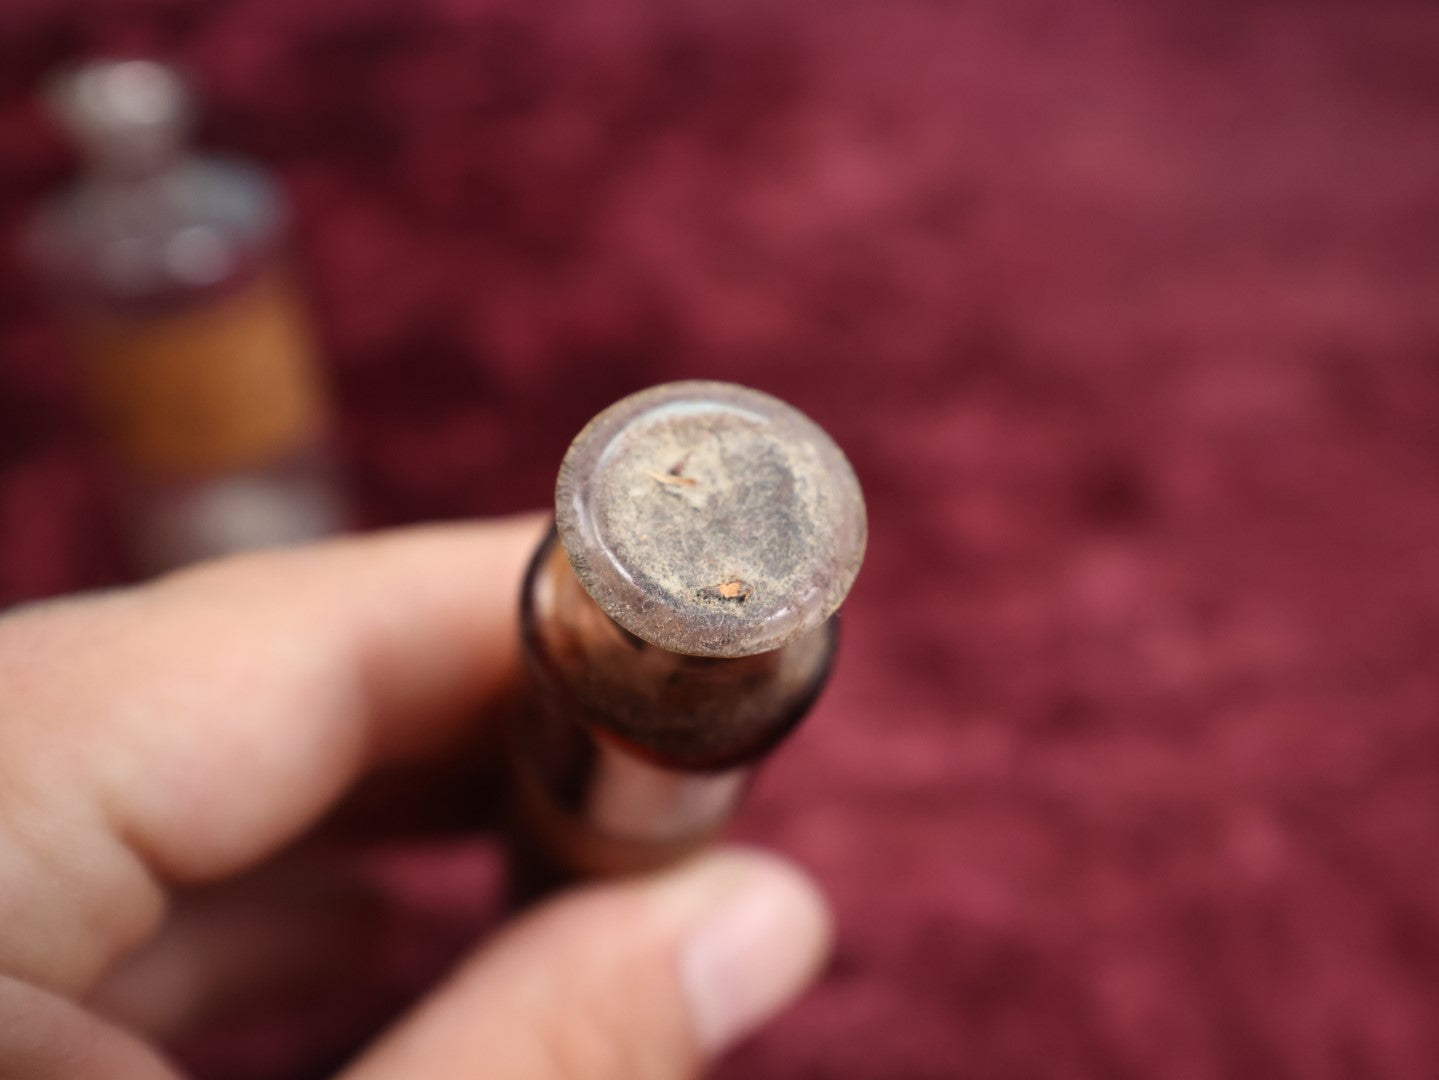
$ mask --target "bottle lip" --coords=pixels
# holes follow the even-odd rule
[[[556,527],[580,583],[601,608],[626,630],[661,648],[695,656],[738,657],[774,650],[819,627],[840,606],[858,572],[868,532],[862,493],[849,461],[825,432],[799,410],[769,395],[730,382],[688,381],[660,385],[627,397],[600,413],[578,434],[562,462],[556,492]]]

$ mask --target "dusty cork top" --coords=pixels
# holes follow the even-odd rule
[[[577,436],[562,462],[557,487],[557,529],[578,579],[601,608],[627,631],[664,649],[697,656],[738,657],[773,650],[820,626],[842,602],[858,571],[866,541],[865,509],[858,482],[845,456],[823,430],[788,404],[761,392],[722,382],[691,381],[660,385],[627,397],[599,414]]]

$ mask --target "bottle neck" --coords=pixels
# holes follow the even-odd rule
[[[606,734],[654,765],[681,771],[717,771],[752,762],[772,748],[792,730],[819,694],[828,675],[838,638],[834,620],[783,648],[742,658],[693,657],[659,648],[624,630],[597,606],[577,580],[553,529],[538,551],[527,578],[522,604],[522,625],[528,659],[538,679],[541,698],[547,708]]]
[[[188,147],[179,142],[128,149],[86,148],[82,156],[82,174],[87,182],[99,188],[122,191],[146,188],[165,176],[180,169],[193,159]]]

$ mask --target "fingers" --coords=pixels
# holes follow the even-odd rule
[[[439,1080],[484,1076],[493,1080],[671,1080],[694,1075],[704,1062],[750,1033],[791,1000],[813,977],[827,952],[831,927],[825,905],[812,884],[789,864],[755,853],[728,851],[703,856],[657,877],[589,888],[558,899],[508,928],[347,1072],[342,1080],[391,1080],[419,1076]]]
[[[168,1042],[220,1018],[260,1004],[314,998],[377,974],[385,925],[385,908],[375,888],[334,859],[265,868],[245,879],[180,899],[161,932],[104,978],[88,1000],[90,1007],[133,1029]]]
[[[0,975],[0,1076],[10,1080],[69,1080],[79,1077],[103,1077],[107,1080],[179,1080],[179,1075],[156,1052],[139,1039],[49,991]]]
[[[165,882],[206,882],[241,870],[296,837],[374,763],[412,760],[454,745],[473,727],[476,707],[502,693],[517,667],[516,601],[522,569],[539,538],[540,521],[531,517],[483,526],[432,527],[233,559],[128,591],[49,604],[0,620],[0,927],[0,969],[54,989],[83,993],[112,959],[151,932],[163,911]]]

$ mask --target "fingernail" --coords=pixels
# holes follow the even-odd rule
[[[795,868],[778,858],[754,852],[730,851],[711,855],[681,873],[674,885],[688,893],[694,916],[680,950],[680,978],[701,1050],[713,1054],[744,1038],[790,1002],[813,978],[828,951],[830,924],[828,909],[815,886]]]

